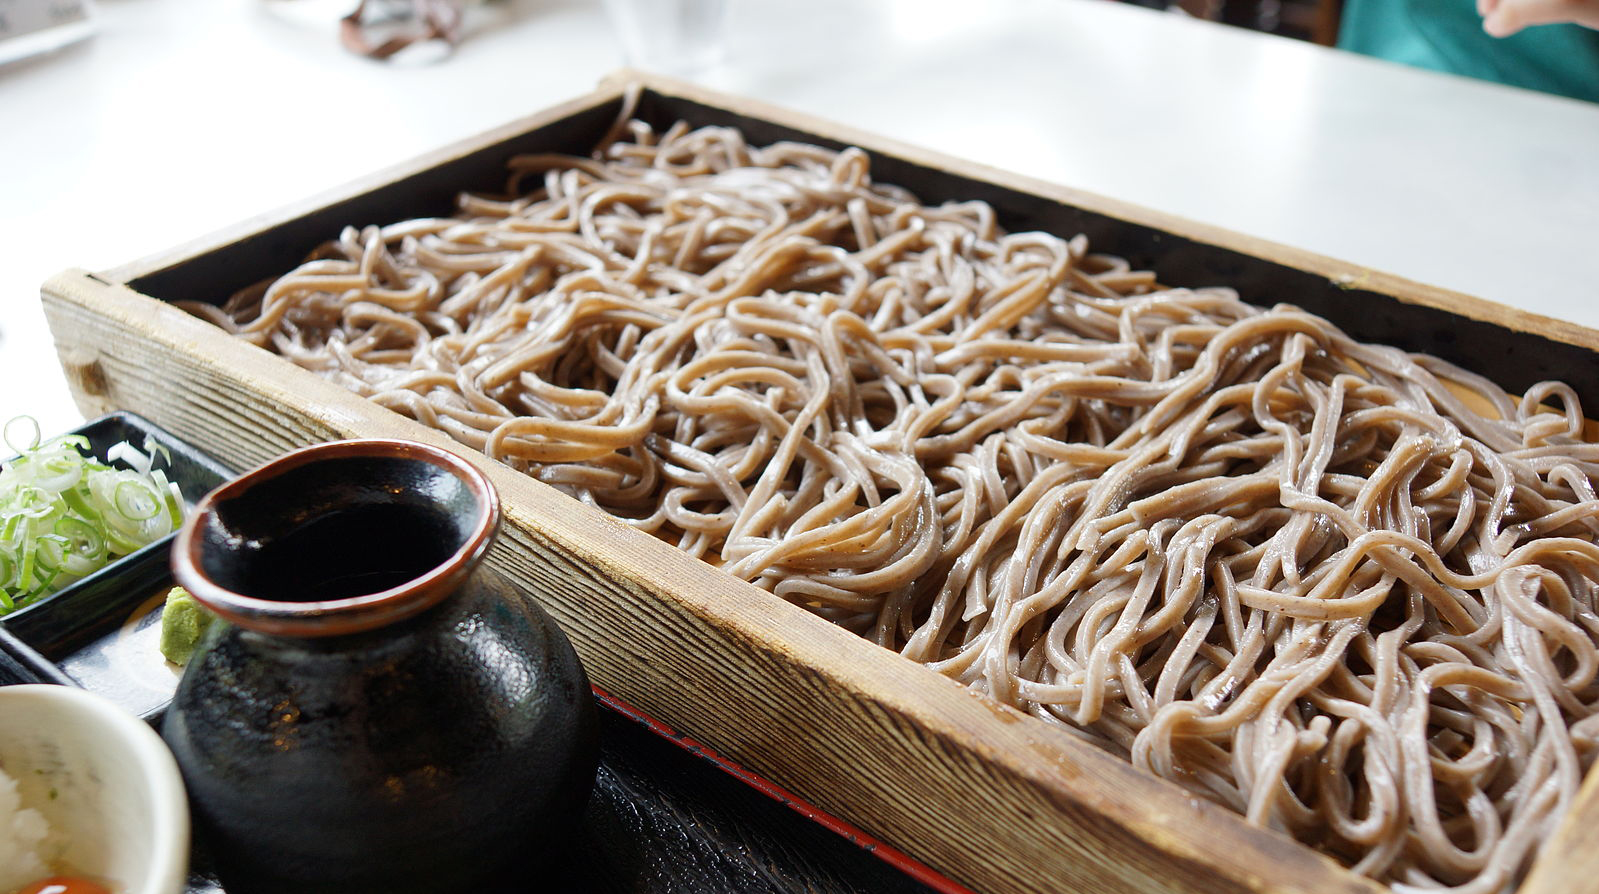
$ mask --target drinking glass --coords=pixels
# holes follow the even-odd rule
[[[711,67],[722,61],[726,54],[727,0],[605,0],[605,7],[619,38],[627,64],[637,68],[669,74],[692,74]]]

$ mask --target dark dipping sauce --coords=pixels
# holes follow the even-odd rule
[[[481,511],[474,490],[442,466],[410,457],[349,455],[295,465],[243,487],[224,487],[199,529],[196,559],[199,571],[215,585],[245,597],[281,603],[330,602],[375,594],[408,584],[449,563],[473,536]]]
[[[377,504],[332,511],[261,544],[250,561],[239,563],[237,579],[229,582],[237,593],[283,602],[320,602],[363,596],[405,584],[444,564],[460,545],[459,529],[448,515],[425,507],[405,504]]]

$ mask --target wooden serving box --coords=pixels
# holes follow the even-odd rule
[[[1292,303],[1329,318],[1359,338],[1438,355],[1491,377],[1513,394],[1546,377],[1570,380],[1590,407],[1599,406],[1596,332],[1085,193],[975,165],[765,105],[658,78],[622,73],[589,95],[166,254],[102,274],[66,271],[43,286],[44,307],[78,406],[88,416],[113,408],[135,410],[240,469],[307,443],[355,436],[406,437],[454,450],[483,465],[502,495],[507,523],[490,561],[532,593],[569,631],[595,683],[977,891],[1381,892],[1387,890],[1280,834],[1248,826],[1241,818],[864,640],[627,526],[169,305],[176,300],[220,301],[240,287],[288,270],[342,227],[451,213],[458,191],[501,189],[506,158],[544,150],[586,154],[613,124],[630,78],[646,86],[636,115],[661,128],[676,120],[738,126],[755,145],[787,139],[869,150],[875,180],[909,187],[925,201],[981,199],[993,205],[1005,227],[1088,235],[1095,250],[1118,254],[1174,285],[1231,285],[1256,304]],[[1591,773],[1579,802],[1520,890],[1524,894],[1592,889],[1599,870],[1599,786]]]

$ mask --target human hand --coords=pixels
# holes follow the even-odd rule
[[[1574,23],[1599,30],[1599,0],[1477,0],[1477,10],[1483,17],[1483,29],[1493,37],[1507,37],[1529,26],[1556,23]]]

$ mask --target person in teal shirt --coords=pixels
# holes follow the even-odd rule
[[[1345,0],[1338,44],[1341,48],[1419,67],[1460,74],[1599,103],[1599,29],[1599,0],[1478,0],[1475,10],[1469,0]]]

